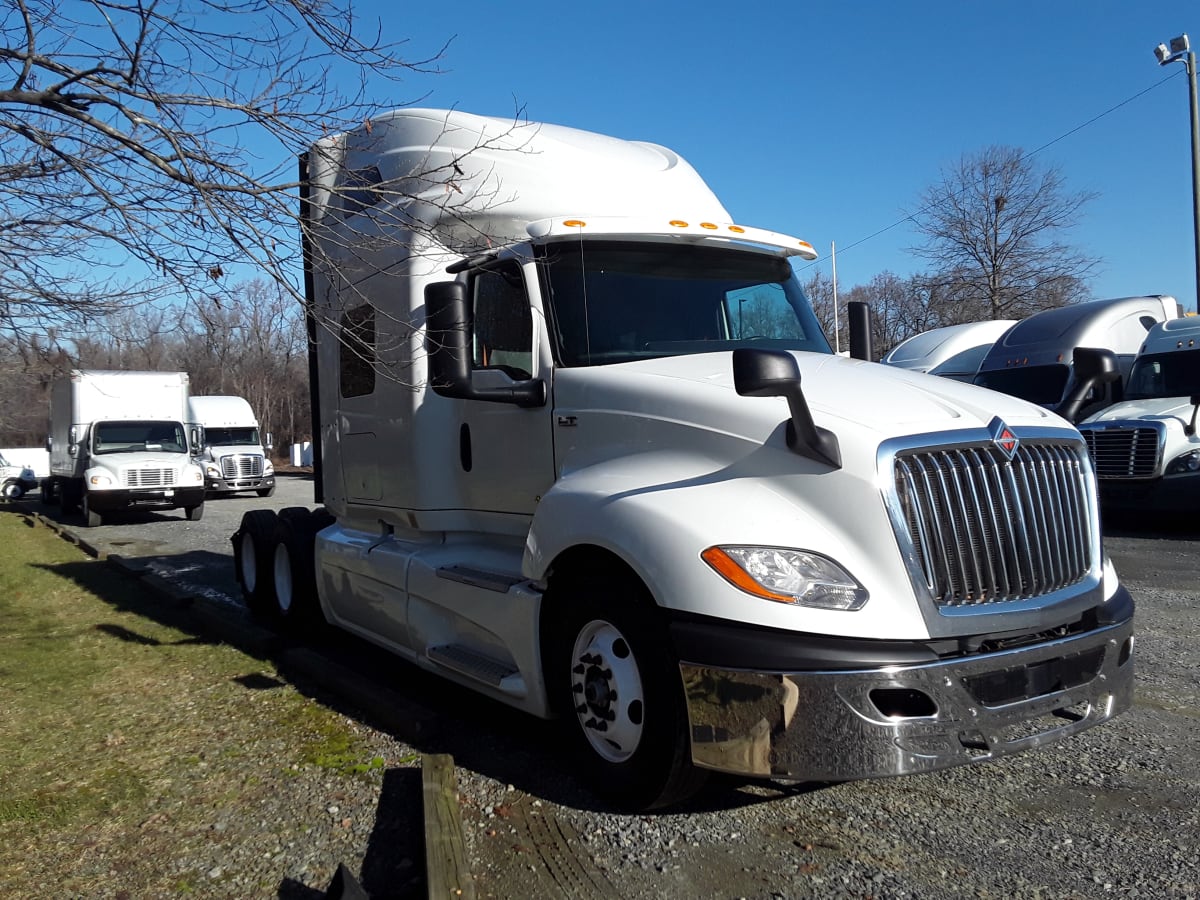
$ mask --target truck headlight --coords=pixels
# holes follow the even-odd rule
[[[208,477],[215,478],[220,478],[221,474],[219,467],[214,464],[206,464],[206,473]]]
[[[111,486],[113,482],[109,476],[100,474],[90,476],[89,481],[90,484],[95,487],[107,487]]]
[[[868,592],[850,575],[835,562],[818,554],[795,549],[747,546],[715,546],[707,549],[701,555],[705,562],[734,586],[757,597],[778,602],[822,609],[851,611],[861,609],[868,600]]]
[[[264,475],[274,475],[274,470],[272,462],[268,459],[264,459]]]
[[[194,466],[190,468],[189,476],[191,481],[195,483],[202,484],[204,481],[204,472],[198,467]]]
[[[1200,449],[1196,449],[1184,454],[1174,459],[1168,466],[1166,470],[1166,475],[1193,473],[1200,471]]]

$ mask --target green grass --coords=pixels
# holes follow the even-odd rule
[[[34,871],[69,894],[79,847],[91,853],[96,845],[144,874],[147,892],[186,893],[192,888],[187,876],[155,871],[171,853],[173,837],[164,836],[158,848],[147,822],[168,820],[173,834],[203,834],[215,803],[247,805],[281,790],[309,766],[328,776],[357,777],[382,769],[385,761],[365,748],[352,722],[291,688],[270,663],[186,630],[186,621],[136,583],[18,512],[0,510],[0,715],[0,893],[18,892]]]

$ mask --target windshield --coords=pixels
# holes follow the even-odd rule
[[[1200,394],[1200,349],[1146,355],[1134,361],[1124,399],[1131,400],[1177,397],[1189,397]]]
[[[549,245],[542,250],[540,271],[554,334],[556,358],[564,367],[605,364],[666,356],[729,350],[740,347],[758,347],[830,353],[829,345],[787,260],[765,254],[707,246],[650,243],[587,242]]]
[[[152,451],[179,453],[187,452],[186,436],[182,424],[163,421],[105,421],[96,424],[93,440],[93,453],[97,455],[112,453],[122,453]]]
[[[1056,406],[1062,401],[1070,373],[1069,367],[1062,364],[1022,367],[984,372],[980,372],[974,379],[975,384],[1048,407]]]
[[[218,428],[205,428],[205,441],[209,446],[260,445],[258,428],[252,427],[218,427]]]

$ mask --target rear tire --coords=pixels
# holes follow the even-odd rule
[[[270,617],[274,605],[273,565],[274,547],[273,541],[277,516],[273,510],[249,510],[244,514],[239,528],[231,538],[233,546],[235,570],[246,606],[255,616]]]
[[[550,632],[546,678],[556,712],[567,721],[585,775],[601,798],[624,809],[645,810],[673,805],[698,791],[708,774],[692,766],[690,759],[690,734],[679,668],[670,651],[660,612],[642,583],[631,577],[574,581],[567,595],[553,598],[559,612]]]
[[[51,479],[47,478],[41,480],[40,485],[41,500],[42,504],[49,506],[58,503],[58,498],[54,487],[54,483]]]
[[[290,628],[306,628],[318,623],[321,618],[316,586],[314,544],[316,534],[326,523],[305,507],[288,507],[279,511],[273,538],[273,615]]]

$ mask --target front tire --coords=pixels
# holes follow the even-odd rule
[[[90,500],[90,492],[85,489],[82,493],[81,506],[81,510],[84,521],[85,527],[100,527],[103,523],[103,516],[92,508]]]
[[[20,482],[13,480],[7,480],[4,484],[0,492],[4,498],[9,501],[14,501],[18,500],[23,496],[25,492]]]
[[[271,485],[270,487],[260,489],[256,489],[255,493],[261,498],[268,498],[274,495],[275,490],[275,486]]]
[[[601,797],[625,809],[644,810],[675,805],[700,789],[708,774],[690,763],[690,735],[679,668],[671,653],[659,612],[645,587],[631,578],[612,581],[576,583],[570,595],[553,598],[561,611],[553,635],[547,676],[557,712],[567,721],[586,776]]]
[[[204,512],[204,501],[194,506],[184,507],[184,513],[187,520],[192,521],[197,521],[201,520]]]

